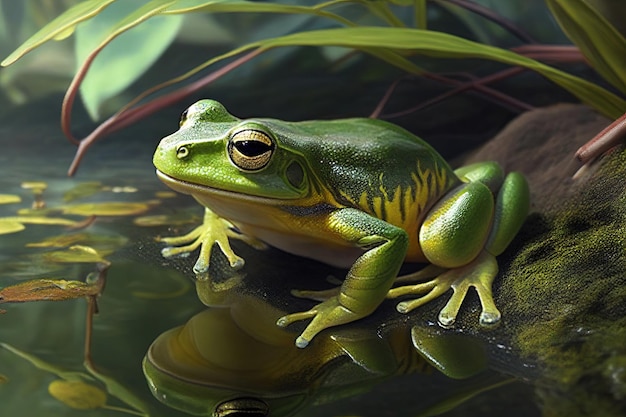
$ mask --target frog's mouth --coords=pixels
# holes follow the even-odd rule
[[[296,195],[292,198],[259,196],[260,195],[248,194],[241,192],[235,192],[181,180],[168,175],[157,169],[156,172],[158,178],[166,185],[175,191],[184,194],[188,194],[198,198],[202,196],[209,196],[219,198],[221,197],[233,200],[261,203],[269,205],[278,205],[283,201],[297,199]]]

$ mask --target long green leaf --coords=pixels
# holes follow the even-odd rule
[[[41,45],[49,40],[65,38],[71,34],[77,24],[91,18],[99,13],[116,0],[88,0],[77,4],[69,9],[49,23],[32,36],[17,49],[1,62],[0,66],[6,66],[10,65],[27,53]]]
[[[567,36],[577,45],[596,71],[622,92],[626,94],[626,40],[598,11],[583,0],[546,0],[550,9]]]
[[[100,113],[100,108],[103,102],[122,91],[146,71],[173,41],[182,23],[183,15],[163,16],[157,15],[120,35],[109,43],[95,59],[80,87],[81,96],[88,112],[93,120],[98,120]],[[75,44],[77,61],[82,64],[116,26],[126,16],[135,11],[141,3],[130,1],[114,3],[106,10],[78,27],[76,31],[76,40]],[[149,6],[144,6],[141,13],[151,14],[154,9]],[[150,2],[156,8],[162,7],[160,3]]]
[[[617,118],[626,111],[626,101],[590,82],[539,62],[507,50],[474,42],[445,33],[426,30],[403,28],[358,27],[348,28],[329,29],[297,33],[262,41],[247,46],[250,48],[254,47],[271,48],[287,46],[340,46],[364,50],[375,49],[407,50],[428,56],[444,58],[481,58],[530,69],[539,73],[570,92],[582,101],[611,118]]]
[[[352,22],[339,15],[324,10],[324,4],[316,6],[304,6],[288,4],[239,0],[177,0],[169,7],[162,14],[175,14],[195,12],[234,13],[266,13],[289,14],[306,14],[329,18],[347,26],[355,26]]]

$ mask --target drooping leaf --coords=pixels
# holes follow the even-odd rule
[[[353,26],[354,24],[341,16],[326,10],[322,7],[316,6],[305,6],[293,4],[287,4],[239,0],[175,0],[168,8],[163,11],[164,14],[175,14],[195,12],[230,13],[267,13],[290,14],[309,14],[329,18],[348,26]]]
[[[539,73],[570,92],[583,102],[597,109],[608,117],[617,118],[626,111],[626,101],[590,82],[534,60],[504,49],[478,43],[445,33],[433,31],[406,28],[364,27],[348,28],[328,29],[298,33],[259,42],[246,46],[247,48],[258,47],[267,49],[286,46],[319,46],[330,45],[361,49],[370,53],[384,52],[391,55],[397,61],[388,60],[393,64],[406,69],[412,69],[392,50],[406,50],[416,53],[439,58],[478,58],[491,60],[515,66],[521,66]],[[403,66],[397,64],[402,62]]]
[[[70,34],[78,23],[82,22],[91,18],[99,13],[116,0],[88,0],[79,3],[69,9],[45,26],[32,36],[17,49],[1,62],[0,66],[6,66],[10,65],[21,57],[35,48],[50,40],[63,38]]]
[[[626,39],[594,8],[584,0],[547,0],[547,4],[568,37],[577,45],[596,71],[622,92],[626,93],[626,44]]]
[[[116,2],[93,18],[79,26],[76,31],[76,54],[78,63],[82,64],[99,45],[127,22],[133,22],[144,16],[150,17],[111,40],[95,59],[80,87],[81,96],[90,115],[94,120],[99,117],[100,109],[103,102],[122,91],[143,74],[161,55],[174,39],[183,21],[183,15],[163,16],[154,16],[155,12],[160,10],[172,1],[157,1],[153,0],[141,7],[141,2],[133,1]]]

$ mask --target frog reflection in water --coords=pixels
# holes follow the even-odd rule
[[[345,326],[322,335],[305,351],[295,348],[292,333],[276,327],[274,323],[284,312],[275,308],[263,299],[247,295],[237,295],[228,308],[209,308],[192,317],[185,325],[166,331],[152,343],[143,361],[143,368],[151,390],[157,399],[171,407],[192,415],[219,417],[250,416],[286,417],[309,405],[328,402],[367,391],[376,384],[394,375],[416,373],[430,379],[433,368],[452,378],[465,379],[483,371],[487,364],[484,347],[476,340],[460,335],[437,335],[416,326],[409,330],[406,326],[387,326],[382,336],[377,330],[369,327]],[[207,281],[197,281],[198,295],[209,292],[201,287],[211,287]],[[419,381],[413,389],[420,390]],[[505,379],[498,377],[498,384]]]
[[[273,119],[242,120],[230,115],[221,104],[212,100],[202,100],[189,107],[182,116],[179,130],[161,141],[153,158],[159,178],[172,189],[192,196],[205,207],[204,224],[185,236],[162,239],[171,246],[163,250],[164,257],[182,254],[201,248],[194,270],[198,274],[207,273],[211,247],[216,243],[235,269],[244,264],[229,246],[229,238],[238,238],[255,245],[264,242],[287,252],[349,269],[341,287],[325,291],[295,291],[296,295],[322,301],[309,310],[285,315],[276,322],[283,327],[300,320],[313,319],[296,340],[297,347],[305,347],[321,330],[367,317],[387,298],[413,296],[398,303],[397,310],[406,313],[436,298],[452,288],[453,294],[437,318],[442,326],[452,326],[470,286],[477,290],[482,306],[480,323],[489,327],[500,320],[500,313],[493,300],[491,286],[498,271],[496,256],[503,252],[520,228],[529,210],[529,193],[526,179],[515,171],[505,177],[499,165],[493,162],[474,164],[453,171],[444,159],[425,142],[398,126],[382,121],[362,118],[328,121],[287,122]],[[404,261],[430,263],[427,267],[413,274],[396,277]],[[423,282],[392,288],[394,283]]]

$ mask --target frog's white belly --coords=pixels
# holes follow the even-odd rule
[[[272,246],[294,255],[300,256],[316,260],[332,266],[343,268],[350,268],[358,257],[362,255],[364,251],[360,247],[329,244],[324,241],[303,235],[287,234],[268,229],[245,225],[237,225],[241,232],[247,235],[255,237]]]

